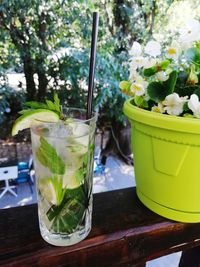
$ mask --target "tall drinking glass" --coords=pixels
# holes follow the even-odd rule
[[[96,114],[91,119],[86,120],[86,110],[71,108],[67,108],[63,110],[63,120],[56,123],[49,123],[41,122],[31,127],[31,136],[35,170],[36,176],[36,183],[38,202],[38,212],[40,231],[42,236],[48,243],[59,246],[67,246],[77,243],[85,238],[89,233],[91,229],[92,203],[92,188],[94,149],[94,141],[96,121]]]

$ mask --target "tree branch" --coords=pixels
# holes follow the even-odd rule
[[[154,0],[153,3],[151,17],[151,21],[149,30],[149,34],[152,35],[153,31],[154,24],[156,12],[156,1]]]

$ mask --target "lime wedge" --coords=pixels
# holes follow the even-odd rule
[[[63,180],[62,186],[63,188],[72,189],[78,188],[81,184],[81,182],[82,182],[84,178],[83,173],[79,180],[78,179],[79,177],[78,176],[79,174],[77,169],[77,171],[73,170],[69,170],[69,168],[63,176],[62,178]],[[80,174],[81,176],[81,173]]]
[[[55,122],[59,121],[59,115],[56,113],[50,110],[44,109],[38,109],[34,110],[27,111],[15,121],[15,122],[12,129],[12,136],[16,135],[18,132],[24,129],[30,128],[30,127],[36,120],[42,122]]]
[[[51,179],[46,179],[42,178],[44,179],[38,179],[38,183],[40,191],[40,192],[42,195],[48,202],[53,204],[54,206],[56,203],[56,194],[55,189],[52,183]]]

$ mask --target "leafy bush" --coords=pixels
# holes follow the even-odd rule
[[[127,68],[122,63],[127,57],[127,53],[123,53],[114,55],[108,51],[100,50],[97,55],[96,66],[94,100],[93,107],[99,110],[100,114],[104,121],[103,125],[109,124],[111,120],[117,121],[123,124],[124,118],[122,111],[122,106],[126,97],[121,92],[118,85],[123,76],[127,76]],[[59,97],[61,100],[61,104],[66,104],[69,106],[75,106],[84,108],[86,107],[88,87],[89,65],[89,49],[79,50],[68,47],[66,50],[66,54],[59,58],[56,62],[52,60],[49,69],[49,74],[51,78],[51,87],[49,87],[49,92],[52,96],[55,90],[58,90]]]
[[[17,91],[14,89],[8,86],[6,78],[3,70],[0,70],[0,125],[5,119],[7,114],[16,114],[22,107],[25,101],[25,92],[23,91]]]

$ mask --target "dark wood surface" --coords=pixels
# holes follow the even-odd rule
[[[79,267],[84,266],[88,267],[143,266],[146,261],[174,252],[191,248],[200,245],[200,224],[187,224],[171,221],[155,214],[143,206],[136,196],[135,187],[126,189],[103,193],[94,195],[93,228],[89,236],[83,241],[73,246],[67,247],[55,247],[45,242],[41,237],[39,231],[36,205],[0,210],[0,266],[57,266],[62,266]]]
[[[185,251],[183,251],[181,259],[179,265],[179,267],[200,267],[200,246],[196,247],[195,247],[191,249],[189,249]],[[191,264],[192,261],[192,266]]]

